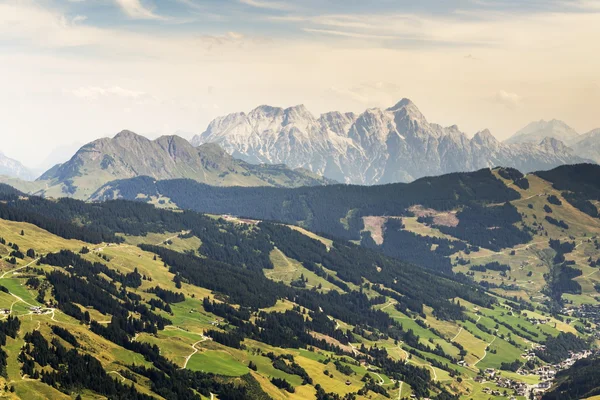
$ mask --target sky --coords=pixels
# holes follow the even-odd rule
[[[0,0],[0,151],[30,167],[42,168],[74,151],[81,144],[128,129],[150,137],[176,133],[188,138],[205,130],[212,118],[233,112],[248,111],[262,104],[286,107],[303,103],[315,115],[332,110],[360,112],[372,107],[389,107],[405,97],[414,101],[430,122],[457,126],[469,135],[488,127],[497,138],[504,139],[533,120],[560,118],[581,133],[600,127],[600,0],[175,0]]]

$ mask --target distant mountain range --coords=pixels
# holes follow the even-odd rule
[[[290,187],[320,185],[332,182],[301,169],[292,170],[283,165],[254,165],[235,159],[226,153],[217,144],[207,144],[195,148],[186,140],[178,136],[164,136],[152,141],[125,129],[113,138],[102,138],[81,147],[71,159],[50,169],[34,182],[8,181],[8,183],[26,192],[52,197],[70,197],[86,199],[104,184],[111,181],[142,176],[146,176],[156,179],[171,179],[184,178],[216,186],[265,186]]]
[[[600,163],[600,127],[599,129],[595,129],[585,134],[579,136],[569,144],[575,151],[575,152],[583,157],[588,158],[596,162],[596,163]]]
[[[559,140],[565,143],[568,147],[572,148],[575,154],[581,157],[600,163],[600,128],[596,129],[584,134],[580,134],[564,122],[555,119],[550,121],[541,120],[531,123],[516,133],[505,142],[508,143],[516,144],[525,143],[535,143],[546,138],[551,138]]]
[[[486,129],[469,138],[455,126],[445,127],[429,122],[413,102],[404,99],[388,109],[369,109],[361,114],[332,112],[315,117],[302,105],[285,109],[263,105],[247,113],[236,113],[213,120],[203,134],[194,136],[191,143],[177,135],[163,136],[153,141],[126,130],[111,138],[98,139],[81,147],[69,160],[51,168],[34,181],[35,174],[18,162],[0,154],[0,181],[11,185],[24,192],[51,197],[71,197],[88,200],[91,196],[103,197],[100,189],[110,182],[145,176],[155,180],[187,179],[214,186],[258,186],[291,187],[322,185],[336,182],[364,185],[410,182],[422,177],[469,171],[499,166],[515,168],[527,172],[550,169],[560,165],[593,162],[600,163],[600,129],[581,135],[565,123],[557,120],[532,122],[504,142],[500,142]]]
[[[30,170],[18,161],[10,158],[6,156],[0,152],[0,175],[12,178],[16,178],[26,180],[30,180],[35,179],[35,174]]]
[[[532,122],[525,127],[515,133],[515,134],[505,141],[505,143],[513,144],[528,143],[538,143],[545,138],[552,138],[568,143],[576,139],[579,135],[575,130],[562,121],[554,119],[550,121],[541,120]]]
[[[537,137],[530,133],[533,127],[520,135],[528,135],[532,140],[501,143],[486,129],[470,139],[455,126],[445,127],[429,122],[412,101],[404,99],[389,109],[369,109],[361,114],[332,112],[315,117],[302,105],[285,109],[263,105],[247,113],[235,113],[213,120],[205,132],[192,138],[192,144],[217,143],[230,154],[251,163],[283,163],[293,168],[305,168],[313,172],[341,182],[369,185],[411,181],[421,177],[499,166],[513,167],[525,172],[552,168],[559,165],[584,162],[584,158],[578,156],[559,139],[545,135]],[[565,137],[577,135],[565,128]]]

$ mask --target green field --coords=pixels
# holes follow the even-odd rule
[[[240,376],[245,374],[249,371],[247,367],[238,361],[226,351],[209,350],[192,356],[187,364],[187,368],[194,371],[200,371],[213,373],[228,376]]]

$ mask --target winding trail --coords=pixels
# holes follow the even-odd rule
[[[430,368],[433,374],[434,381],[438,380],[437,374],[434,367],[428,364],[422,364],[418,363],[411,359],[409,353],[398,345],[397,348],[405,353],[405,362],[407,363],[411,363],[417,366],[422,367],[426,367]]]
[[[453,343],[457,338],[462,332],[464,328],[462,325],[458,332],[451,340]]]
[[[404,352],[405,356],[405,360],[406,362],[410,362],[410,356],[408,352],[398,345],[399,346],[397,346],[400,351]]]
[[[180,236],[181,235],[189,234],[192,231],[183,231],[175,235],[168,238],[164,239],[157,243],[156,242],[156,246],[162,245],[163,244],[168,241],[176,238]]]
[[[385,381],[384,380],[381,376],[381,375],[375,372],[371,371],[371,373],[375,375],[379,378],[379,382],[378,385],[381,386],[383,385]]]
[[[484,353],[483,357],[473,364],[473,366],[475,366],[487,356],[487,350],[491,345],[497,338],[498,337],[494,337],[494,339],[487,345],[485,351],[484,349]]]
[[[0,279],[4,279],[5,278],[7,274],[16,272],[27,267],[28,267],[39,260],[39,258],[36,258],[36,259],[25,265],[20,267],[15,268],[11,270],[4,272],[0,277]]]
[[[202,336],[204,337],[200,340],[191,345],[193,352],[188,356],[187,356],[183,366],[182,369],[184,369],[186,368],[189,361],[193,355],[194,355],[199,351],[196,347],[196,345],[207,340],[209,338]]]
[[[110,371],[107,373],[112,374],[110,373],[118,375],[120,377],[121,377],[123,383],[126,379],[126,378],[121,375],[118,371]]]

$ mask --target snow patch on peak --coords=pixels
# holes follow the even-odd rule
[[[524,172],[550,168],[566,163],[574,163],[583,161],[561,143],[536,141],[532,143],[509,145],[501,143],[487,130],[479,132],[470,140],[456,125],[445,127],[428,122],[416,105],[408,99],[403,99],[394,106],[387,109],[372,108],[358,114],[333,111],[321,115],[316,119],[303,104],[285,109],[267,106],[258,107],[247,115],[241,113],[214,120],[193,144],[216,142],[228,153],[252,163],[286,164],[292,168],[304,168],[340,182],[359,184],[380,184],[417,179],[421,177],[453,172],[473,170],[500,165],[517,168]]]

